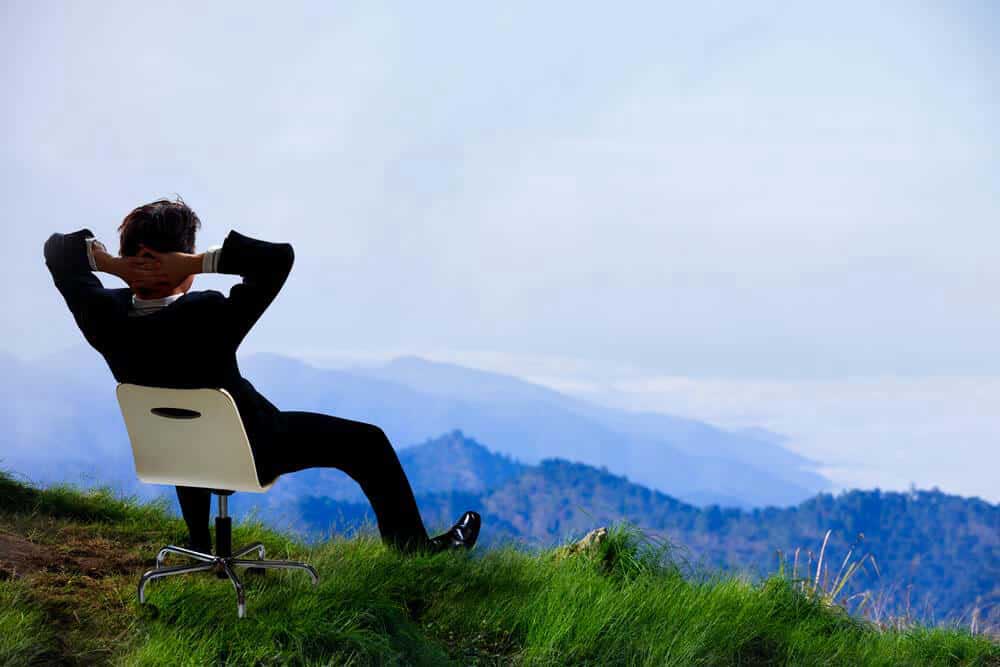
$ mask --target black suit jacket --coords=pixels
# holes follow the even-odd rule
[[[68,234],[53,234],[44,245],[44,255],[47,267],[87,341],[104,356],[116,381],[169,388],[224,388],[233,396],[250,440],[261,484],[274,479],[269,455],[278,437],[278,409],[240,375],[235,352],[246,334],[279,292],[293,266],[294,254],[291,244],[265,242],[230,231],[224,240],[217,272],[242,275],[242,283],[232,286],[228,297],[215,290],[190,291],[155,313],[139,316],[129,316],[132,293],[129,288],[107,289],[89,267],[85,239],[93,235],[89,228]]]

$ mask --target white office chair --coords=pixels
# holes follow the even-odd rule
[[[239,618],[245,617],[245,598],[243,586],[234,567],[300,569],[309,573],[315,586],[319,582],[315,568],[303,562],[264,560],[265,546],[259,542],[233,552],[231,536],[231,519],[228,515],[228,496],[237,491],[264,493],[271,485],[260,485],[250,444],[236,405],[231,395],[225,389],[171,389],[120,383],[116,392],[133,451],[137,475],[143,482],[205,488],[218,496],[218,515],[215,519],[216,535],[215,555],[172,545],[164,547],[157,555],[156,568],[143,574],[138,585],[139,603],[145,603],[145,585],[153,579],[194,572],[213,571],[229,578],[237,594]],[[165,557],[172,553],[194,559],[199,563],[164,568]],[[241,558],[254,551],[258,553],[258,559]]]

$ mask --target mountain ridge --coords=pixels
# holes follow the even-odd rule
[[[682,496],[689,492],[706,498],[721,497],[738,499],[744,506],[793,503],[829,486],[827,479],[806,470],[811,462],[764,438],[737,435],[695,420],[658,415],[656,426],[638,424],[631,433],[624,433],[621,424],[631,418],[631,414],[590,404],[514,377],[410,357],[372,369],[354,367],[348,370],[317,369],[327,380],[312,379],[318,402],[352,418],[379,423],[395,442],[417,442],[455,427],[524,462],[534,463],[547,456],[557,456],[608,467],[649,485]],[[379,409],[335,397],[323,398],[323,386],[329,388],[355,381],[355,377],[390,381],[394,391]],[[269,384],[283,361],[281,355],[253,356],[245,367]],[[392,410],[392,396],[405,389],[416,392],[417,381],[429,388],[419,410],[408,410],[414,403]],[[400,422],[401,417],[437,427],[419,432]],[[653,436],[655,430],[673,430],[667,435]],[[282,395],[279,381],[274,383],[278,396]],[[342,397],[349,391],[333,390]],[[407,369],[405,373],[396,372],[401,365]],[[738,461],[726,458],[738,453]]]
[[[725,431],[700,422],[661,415],[634,415],[595,406],[517,378],[412,358],[375,371],[324,369],[282,355],[258,354],[240,357],[240,368],[256,388],[282,409],[317,411],[380,425],[401,453],[411,445],[457,428],[522,462],[535,463],[550,455],[604,466],[657,489],[700,502],[735,502],[742,506],[790,505],[830,486],[827,480],[809,469],[809,462],[781,447],[774,439]],[[80,346],[0,373],[0,390],[10,398],[13,432],[0,454],[7,463],[44,482],[97,477],[127,487],[134,483],[130,449],[113,394],[114,380],[96,351]],[[402,367],[408,368],[406,377],[388,378]],[[422,376],[427,391],[413,388]]]

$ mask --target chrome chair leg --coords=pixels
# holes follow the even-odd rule
[[[156,560],[158,568],[162,566],[167,555],[171,553],[186,556],[204,562],[213,562],[216,558],[212,555],[173,545],[168,545],[159,551]]]
[[[221,563],[224,571],[232,583],[237,595],[238,607],[238,618],[244,618],[246,611],[245,594],[243,585],[233,568],[231,567],[229,559],[222,559]]]
[[[312,580],[313,586],[318,585],[319,577],[315,569],[310,565],[302,562],[290,561],[268,560],[255,560],[234,558],[230,561],[232,565],[247,567],[270,569],[296,569],[303,570],[309,574]]]
[[[140,579],[138,587],[138,594],[140,603],[145,603],[145,587],[148,582],[152,580],[169,576],[211,570],[216,566],[214,562],[193,564],[170,567],[164,567],[151,570],[144,573]]]
[[[256,542],[234,553],[232,557],[237,558],[244,556],[252,551],[257,550],[259,559],[265,559],[265,548],[262,542]]]

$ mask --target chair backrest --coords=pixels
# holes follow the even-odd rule
[[[137,476],[143,482],[236,491],[264,492],[272,485],[262,486],[259,481],[250,444],[234,400],[226,390],[210,388],[186,389],[163,388],[120,383],[115,390],[132,446]]]

